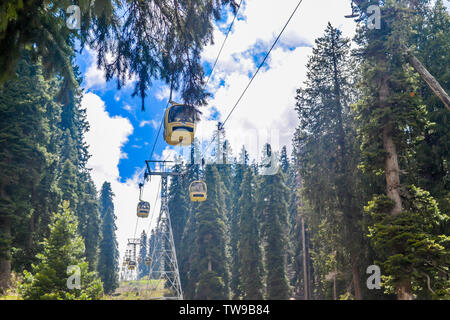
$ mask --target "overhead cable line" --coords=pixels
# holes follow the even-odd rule
[[[215,68],[220,56],[223,49],[226,41],[232,29],[233,25],[238,13],[243,1],[244,0],[241,0],[235,13],[232,21],[228,29],[225,37],[222,43],[221,47],[213,65],[212,69],[210,73],[206,82],[205,83],[204,88],[208,84],[211,78]]]
[[[260,70],[264,64],[266,60],[277,43],[287,26],[296,12],[298,8],[302,2],[302,0],[300,0],[297,5],[294,9],[289,18],[285,24],[283,28],[277,37],[269,50],[266,54],[263,60],[260,64],[242,93],[230,112],[224,121],[223,120],[222,127],[223,127],[245,94],[247,90]]]
[[[219,130],[224,127],[225,124],[228,120],[240,102],[253,81],[256,76],[264,64],[271,52],[275,46],[294,15],[299,7],[303,0],[300,0],[294,9],[284,26],[279,34],[266,54],[264,58],[253,75],[245,88],[241,94],[231,110],[224,121],[221,124]],[[213,138],[203,153],[207,153],[206,152],[214,141],[216,136],[213,136]]]

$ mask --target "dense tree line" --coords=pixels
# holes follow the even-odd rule
[[[250,165],[247,151],[242,147],[239,159],[231,158],[230,147],[222,132],[218,138],[212,159],[204,166],[189,163],[177,165],[174,169],[185,173],[173,178],[169,192],[169,205],[175,241],[178,245],[176,250],[184,296],[188,299],[288,299],[292,295],[287,274],[288,262],[286,254],[288,239],[282,235],[289,233],[288,212],[289,192],[286,186],[286,177],[280,169],[276,175],[265,175],[257,174],[260,170],[256,164]],[[190,203],[188,188],[190,182],[197,179],[204,180],[208,187],[207,201],[198,203]],[[191,150],[194,155],[198,146],[195,142]],[[264,149],[263,154],[267,151],[268,144]]]
[[[77,87],[70,91],[69,99],[66,105],[58,102],[57,95],[62,83],[56,76],[46,80],[43,75],[43,67],[39,62],[33,63],[28,51],[23,51],[16,71],[18,79],[6,81],[0,88],[0,105],[2,117],[0,121],[1,185],[0,226],[0,289],[4,291],[8,286],[11,271],[19,273],[25,270],[31,271],[33,265],[43,260],[42,255],[46,251],[44,238],[51,242],[52,235],[50,226],[53,214],[61,212],[61,206],[65,201],[64,215],[71,214],[76,221],[76,236],[80,236],[84,247],[83,252],[76,252],[75,257],[83,257],[90,272],[99,272],[108,294],[116,285],[117,244],[115,238],[115,218],[110,185],[106,182],[99,197],[86,165],[89,155],[83,136],[88,129],[85,111],[80,106],[81,90]]]

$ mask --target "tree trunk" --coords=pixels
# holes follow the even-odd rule
[[[336,272],[333,278],[333,296],[334,300],[337,300],[337,295],[336,282],[337,272]]]
[[[397,290],[397,296],[398,300],[413,300],[413,296],[412,292],[411,281],[408,279],[406,279],[398,283],[396,288]]]
[[[384,148],[387,154],[385,161],[385,176],[386,180],[387,196],[394,202],[394,206],[391,212],[392,215],[396,215],[402,213],[402,202],[399,191],[400,183],[398,159],[398,155],[396,149],[393,139],[393,124],[388,122],[383,129],[382,135]],[[387,75],[384,75],[379,89],[379,103],[381,108],[388,108],[388,103],[387,101],[390,94],[387,79]]]
[[[441,100],[447,109],[450,110],[450,97],[442,87],[438,81],[434,78],[417,58],[403,45],[401,45],[401,49],[406,59],[409,63],[416,71],[440,100]]]
[[[358,263],[357,259],[353,258],[351,259],[352,263],[352,276],[354,289],[355,299],[358,300],[362,300],[362,296],[360,286],[359,271],[358,267]]]
[[[306,252],[305,235],[304,218],[305,217],[301,216],[302,240],[303,262],[304,288],[304,299],[307,300],[308,300],[308,280],[307,267]]]
[[[2,254],[6,255],[0,258],[0,292],[4,292],[10,285],[11,268],[10,253],[10,249],[8,247]],[[8,218],[0,216],[0,238],[9,240],[11,235],[10,222]]]
[[[393,124],[388,122],[383,129],[383,142],[384,148],[387,154],[385,161],[385,174],[386,180],[387,196],[394,202],[394,206],[391,211],[391,215],[399,215],[402,211],[402,202],[399,191],[400,183],[398,159],[398,155],[396,149],[393,139]],[[410,279],[406,279],[396,284],[397,296],[398,300],[410,300],[409,297],[412,297],[412,289]],[[387,80],[387,75],[385,74],[382,78],[379,90],[379,103],[381,108],[387,108],[388,106],[389,88]]]
[[[385,161],[385,176],[386,180],[387,196],[394,202],[394,206],[391,211],[391,215],[399,215],[402,211],[402,202],[399,191],[400,183],[399,173],[398,158],[395,145],[393,141],[392,132],[392,124],[388,124],[383,130],[383,141],[384,147],[387,153]]]

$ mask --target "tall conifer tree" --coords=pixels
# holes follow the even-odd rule
[[[101,237],[98,267],[98,271],[103,283],[104,289],[107,294],[112,293],[118,286],[119,259],[118,246],[116,238],[116,232],[117,228],[115,224],[116,217],[114,213],[114,208],[113,199],[114,195],[111,188],[111,184],[108,182],[104,182],[100,196],[100,210],[102,223],[101,226]]]
[[[256,186],[252,172],[249,168],[246,168],[241,186],[241,196],[239,200],[240,215],[239,232],[238,252],[240,271],[239,269],[240,283],[240,289],[243,299],[252,300],[261,300],[263,297],[263,273],[262,254],[260,244],[260,240],[259,225],[255,210],[255,199],[254,195],[256,190]]]
[[[229,278],[226,251],[226,235],[225,218],[223,214],[223,202],[221,205],[221,198],[220,177],[214,165],[206,165],[205,180],[208,187],[208,196],[207,200],[201,203],[196,214],[197,223],[195,244],[196,248],[196,255],[192,265],[197,271],[198,277],[196,285],[195,299],[229,299]]]

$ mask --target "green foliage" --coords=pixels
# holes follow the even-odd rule
[[[17,72],[21,75],[21,79],[6,82],[0,89],[0,152],[2,161],[0,163],[0,260],[8,260],[13,257],[12,265],[13,269],[21,271],[25,265],[30,265],[39,248],[38,242],[48,229],[45,223],[43,228],[42,222],[48,221],[49,215],[47,209],[52,206],[49,199],[55,195],[54,182],[56,173],[54,169],[58,159],[54,152],[53,140],[58,139],[58,131],[55,127],[60,115],[60,105],[54,102],[54,96],[58,83],[55,79],[44,81],[41,66],[32,64],[27,52],[23,52],[21,61],[17,66]],[[0,280],[4,277],[4,271],[0,270]]]
[[[230,217],[230,247],[231,265],[230,269],[231,273],[230,288],[232,292],[232,299],[236,300],[240,298],[242,294],[240,287],[241,278],[240,277],[240,270],[241,264],[238,253],[238,243],[240,238],[239,225],[241,217],[241,210],[239,201],[242,195],[242,191],[241,188],[245,169],[248,168],[248,154],[243,145],[241,150],[239,162],[234,164],[233,172],[232,187],[230,188],[232,199],[232,203]]]
[[[263,297],[263,275],[262,254],[260,244],[259,225],[255,210],[255,200],[254,196],[256,187],[251,170],[247,168],[244,175],[241,186],[241,196],[239,200],[240,214],[239,233],[238,252],[240,271],[239,269],[240,283],[240,289],[243,299],[248,300],[261,300]]]
[[[114,208],[113,199],[114,195],[111,189],[111,184],[108,182],[104,182],[100,196],[100,211],[102,220],[101,229],[101,240],[99,248],[99,257],[97,269],[102,280],[105,293],[108,294],[112,293],[119,285],[118,277],[119,267],[119,257],[118,244],[116,238],[116,232],[117,228],[115,223],[116,217],[114,213]]]
[[[357,168],[360,158],[356,131],[350,106],[355,100],[357,93],[354,88],[355,77],[354,70],[356,61],[350,56],[350,40],[343,37],[341,31],[328,24],[323,36],[315,40],[312,56],[308,60],[307,78],[303,87],[297,90],[296,105],[300,123],[294,139],[296,163],[302,186],[299,197],[306,200],[301,211],[311,231],[313,248],[311,255],[315,271],[318,275],[316,281],[317,297],[330,298],[332,293],[325,275],[338,270],[352,276],[347,271],[352,269],[358,282],[359,280],[357,262],[360,258],[363,239],[360,225],[362,218],[361,172]],[[297,233],[300,237],[301,223],[297,223]],[[298,246],[296,252],[301,252]],[[355,269],[350,268],[355,263]]]
[[[174,176],[170,181],[168,204],[170,210],[172,227],[175,246],[177,248],[179,247],[183,233],[188,217],[189,212],[188,201],[188,187],[190,182],[195,179],[195,178],[188,174],[185,176]],[[182,164],[177,164],[173,169],[174,172],[180,172],[184,169]],[[183,180],[187,180],[185,184]]]
[[[448,160],[450,156],[450,114],[443,104],[435,95],[425,82],[421,80],[416,92],[421,96],[423,102],[426,106],[426,118],[429,124],[425,129],[423,137],[417,144],[414,156],[409,165],[415,169],[411,170],[412,176],[409,183],[413,183],[428,191],[438,200],[446,194],[450,187],[450,180],[448,174]],[[440,0],[431,8],[426,8],[426,12],[419,17],[413,29],[411,40],[416,55],[429,71],[445,89],[450,87],[450,71],[448,67],[450,60],[448,49],[450,45],[450,16],[441,0]]]
[[[443,224],[449,221],[450,217],[446,214],[440,213],[436,202],[428,192],[414,186],[409,186],[405,192],[405,210],[400,214],[395,216],[388,214],[392,203],[390,199],[383,195],[374,197],[364,209],[370,215],[374,222],[369,228],[369,235],[375,248],[380,255],[382,270],[385,277],[383,284],[390,293],[397,283],[406,278],[412,281],[414,293],[423,298],[450,298],[450,284],[448,277],[450,258],[450,236],[438,232]],[[427,277],[431,278],[431,283],[427,286]]]
[[[361,168],[372,175],[373,180],[381,179],[384,173],[396,175],[402,182],[393,184],[390,178],[386,180],[386,190],[389,195],[393,189],[400,190],[401,202],[396,196],[396,207],[404,207],[401,213],[389,216],[388,211],[394,204],[384,196],[375,196],[366,208],[374,220],[370,224],[370,234],[376,254],[376,259],[385,266],[385,285],[389,292],[409,291],[419,298],[444,297],[448,294],[440,289],[449,285],[435,269],[426,266],[425,257],[433,265],[447,264],[448,249],[442,217],[446,213],[439,213],[436,200],[448,193],[446,170],[448,118],[442,115],[444,108],[406,61],[400,44],[410,48],[436,76],[445,85],[448,80],[448,73],[440,68],[447,58],[449,36],[444,33],[450,19],[439,0],[432,9],[428,0],[418,1],[387,1],[381,8],[382,29],[367,29],[361,23],[356,40],[360,47],[357,53],[362,61],[359,87],[361,96],[355,107],[358,130],[362,143],[362,159]],[[399,171],[391,171],[387,159],[398,159]],[[395,149],[385,147],[390,138]],[[369,1],[363,1],[365,7]]]
[[[68,92],[77,86],[77,80],[70,62],[75,50],[75,40],[80,40],[82,49],[86,44],[96,49],[98,66],[105,70],[107,79],[116,78],[119,90],[128,78],[135,74],[137,80],[133,94],[142,97],[142,108],[147,91],[154,80],[162,80],[173,85],[176,90],[181,89],[183,100],[188,103],[205,104],[206,94],[203,89],[203,71],[200,61],[202,47],[212,42],[213,20],[220,19],[221,7],[230,4],[234,11],[238,5],[232,0],[209,0],[204,2],[188,1],[167,2],[130,0],[124,1],[113,0],[99,1],[76,1],[81,13],[80,30],[69,29],[66,24],[67,15],[65,10],[74,3],[66,0],[54,2],[36,1],[9,0],[0,6],[0,51],[4,53],[0,58],[0,83],[13,76],[15,66],[20,57],[20,50],[25,47],[30,51],[34,61],[40,59],[44,65],[45,74],[55,74],[64,79],[60,96],[68,100]],[[107,59],[107,55],[113,53],[117,58],[112,63]]]
[[[199,276],[199,280],[196,286],[196,299],[201,300],[223,300],[225,296],[226,288],[225,284],[221,277],[218,276],[216,272],[212,271],[205,271]]]
[[[225,218],[223,212],[223,202],[221,205],[221,180],[215,165],[207,165],[205,172],[205,181],[208,186],[208,199],[200,204],[196,213],[195,247],[191,264],[193,268],[198,276],[195,297],[197,299],[218,299],[228,299],[229,295],[229,277],[226,252],[226,233]],[[219,283],[223,283],[219,292],[214,291],[214,296],[206,297],[204,291],[209,292],[213,292],[212,288],[217,288]]]
[[[288,211],[287,208],[288,194],[288,190],[285,184],[285,179],[283,173],[279,172],[274,175],[267,175],[261,176],[260,182],[257,193],[256,205],[257,215],[262,223],[261,230],[264,247],[264,262],[266,274],[266,295],[267,299],[281,300],[290,298],[290,288],[288,283],[286,266],[287,254],[286,250],[287,244],[288,225],[287,218]]]
[[[41,300],[86,300],[99,299],[103,290],[101,281],[97,277],[96,272],[88,272],[88,264],[83,256],[84,254],[84,245],[83,240],[77,233],[77,222],[75,216],[70,211],[68,202],[64,202],[61,213],[57,213],[52,216],[50,228],[50,235],[43,243],[44,248],[43,253],[38,254],[39,263],[32,266],[32,272],[24,271],[24,282],[20,290],[24,299]],[[81,283],[80,289],[69,289],[67,285],[68,277],[72,275],[68,273],[68,266],[75,266],[80,269]]]
[[[0,257],[3,266],[11,265],[13,270],[21,272],[25,269],[30,270],[31,264],[37,262],[37,254],[43,250],[42,240],[49,236],[49,227],[51,212],[55,212],[62,200],[70,200],[70,209],[78,217],[78,232],[84,239],[86,248],[85,253],[91,271],[96,269],[98,246],[100,239],[100,221],[96,189],[88,171],[85,167],[86,162],[89,157],[83,136],[88,128],[84,110],[80,109],[81,91],[76,87],[71,90],[67,104],[63,105],[56,102],[59,89],[63,86],[61,80],[54,78],[44,79],[44,67],[39,63],[33,63],[29,51],[24,50],[15,69],[21,80],[8,80],[0,88],[0,106],[2,116],[0,122],[0,151],[2,158],[0,165],[1,190],[0,209]],[[0,271],[0,279],[9,278],[9,268]]]

